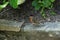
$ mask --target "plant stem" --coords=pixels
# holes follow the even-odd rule
[[[40,12],[43,18],[46,18],[46,16],[44,12],[44,7],[42,7],[41,12]]]
[[[40,13],[42,14],[44,10],[44,8],[43,6]]]

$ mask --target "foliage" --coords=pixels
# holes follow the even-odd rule
[[[19,5],[25,2],[25,0],[10,0],[10,4],[13,8],[17,8],[18,6]]]
[[[36,10],[41,10],[40,13],[45,15],[44,12],[44,10],[45,8],[50,9],[53,7],[53,2],[56,0],[34,0],[32,3],[32,7],[33,5]],[[42,16],[43,16],[43,15],[42,14]]]
[[[54,5],[51,4],[56,0],[35,0],[32,2],[32,6],[34,6],[36,10],[39,10],[41,7],[50,8]]]
[[[56,15],[56,14],[54,11],[50,11],[51,16],[52,15]]]
[[[8,2],[3,3],[5,4],[0,5],[0,10],[1,10],[7,6],[8,4]]]
[[[0,10],[1,10],[7,6],[9,3],[11,7],[12,5],[13,8],[17,8],[18,6],[19,5],[25,2],[25,0],[11,0],[6,2],[6,0],[3,0],[3,4],[1,5],[0,6]]]
[[[18,0],[10,0],[10,4],[13,8],[17,8],[19,6],[17,4]]]

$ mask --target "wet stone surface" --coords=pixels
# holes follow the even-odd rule
[[[0,31],[14,31],[19,32],[23,23],[25,23],[23,21],[21,22],[9,20],[0,19]]]

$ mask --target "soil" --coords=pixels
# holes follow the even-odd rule
[[[60,21],[60,11],[59,13],[60,9],[60,4],[59,6],[60,1],[57,1],[53,4],[55,4],[53,9],[47,11],[46,9],[46,12],[47,16],[45,20],[42,16],[41,17],[40,11],[36,11],[32,6],[31,3],[33,2],[30,0],[26,0],[27,1],[23,4],[18,6],[20,7],[16,8],[18,9],[14,9],[10,6],[9,5],[0,12],[0,19],[14,20],[19,21],[25,21],[25,23],[30,23],[29,18],[31,16],[32,16],[34,20],[40,22],[52,21],[52,22],[56,21]],[[51,37],[50,38],[49,33],[43,32],[26,32],[22,31],[15,33],[17,32],[12,32],[0,31],[0,40],[59,40],[60,38],[60,37],[55,37],[57,36],[53,37]],[[56,12],[56,15],[52,16],[54,15],[50,15],[50,11],[53,10]],[[58,2],[58,3],[57,4],[57,2]],[[36,23],[37,22],[35,22],[35,23]],[[24,25],[24,24],[23,23],[23,25]]]

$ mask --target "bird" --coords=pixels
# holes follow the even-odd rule
[[[36,17],[30,16],[29,18],[30,22],[34,25],[39,25],[39,21]]]

